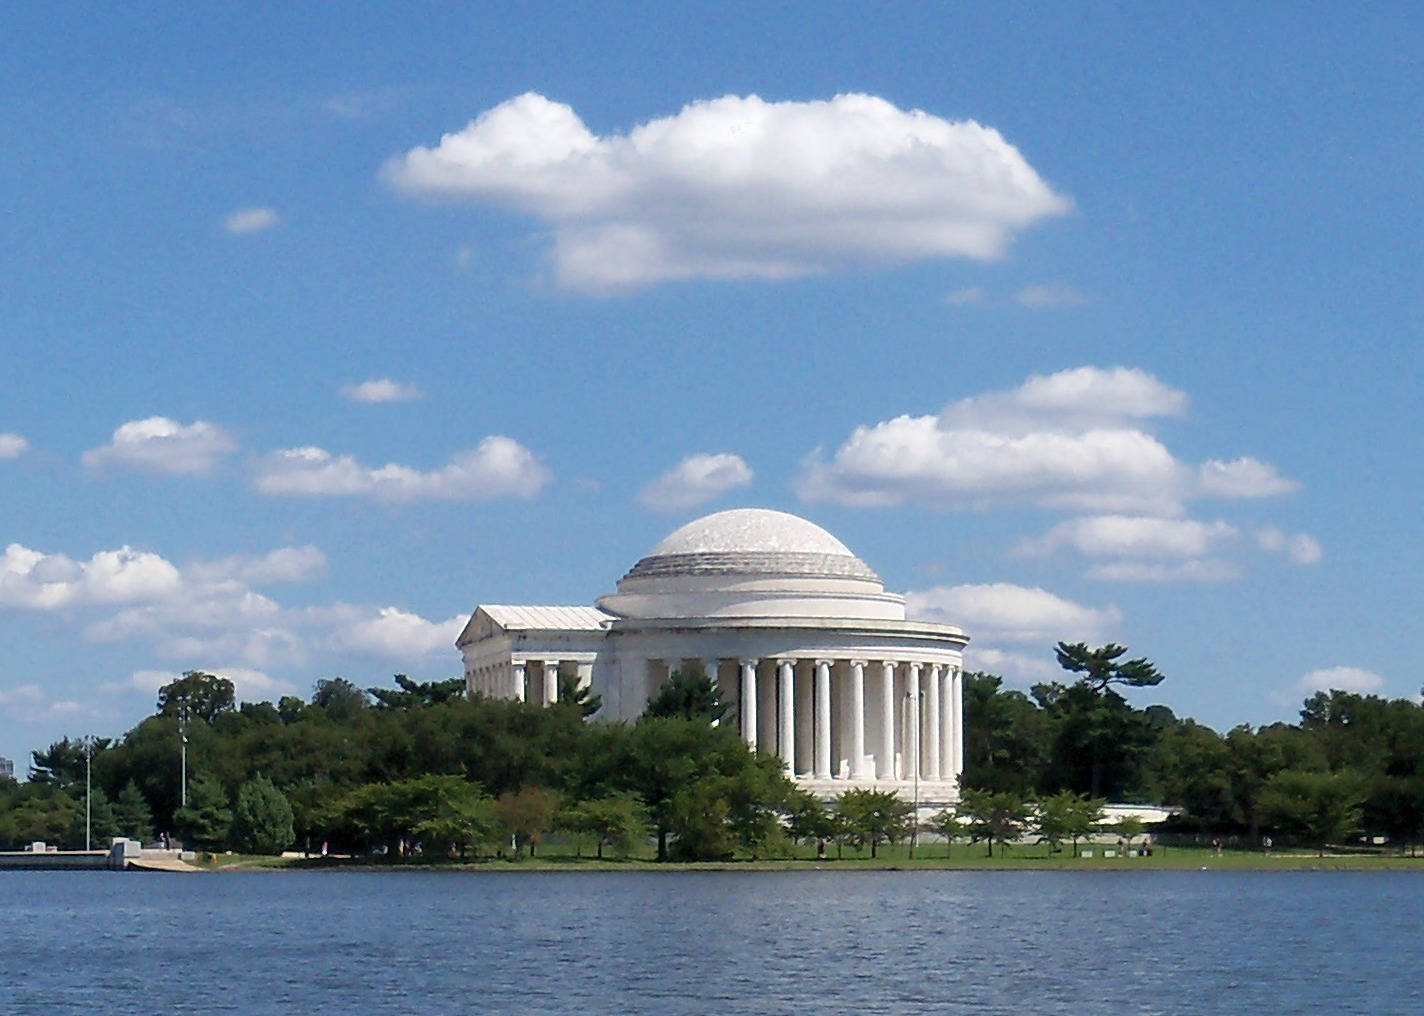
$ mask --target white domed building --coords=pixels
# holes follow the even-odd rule
[[[732,721],[749,745],[780,756],[797,782],[823,797],[857,786],[896,790],[928,804],[957,800],[957,778],[963,767],[962,652],[968,638],[957,626],[906,620],[903,596],[886,592],[878,576],[829,532],[796,515],[761,509],[736,509],[700,518],[673,532],[630,570],[594,607],[481,605],[458,638],[469,693],[547,703],[557,698],[561,677],[573,677],[603,698],[602,719],[634,720],[671,671],[696,663],[716,680]]]

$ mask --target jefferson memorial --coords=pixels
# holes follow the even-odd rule
[[[458,639],[468,693],[549,704],[557,700],[561,677],[602,696],[601,718],[634,720],[671,671],[698,664],[711,676],[748,746],[778,755],[798,784],[823,797],[854,787],[890,789],[928,804],[955,802],[963,760],[962,652],[969,638],[957,626],[906,620],[903,596],[886,592],[878,576],[829,532],[798,516],[764,509],[738,509],[707,515],[676,530],[633,566],[594,607],[479,605]]]

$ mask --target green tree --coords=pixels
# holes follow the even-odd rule
[[[378,708],[411,710],[437,705],[462,697],[465,692],[465,682],[461,677],[432,682],[417,682],[402,674],[395,674],[393,679],[398,687],[394,689],[375,687],[367,689],[367,693],[375,700]]]
[[[1101,693],[1114,684],[1130,687],[1155,686],[1163,680],[1163,675],[1145,657],[1120,661],[1127,651],[1126,647],[1112,643],[1091,650],[1085,643],[1058,642],[1056,648],[1056,656],[1059,663],[1065,670],[1083,675],[1080,679],[1092,692]]]
[[[265,777],[260,774],[240,786],[233,812],[231,839],[236,848],[244,853],[274,855],[279,854],[294,842],[295,837],[292,811],[286,796]]]
[[[576,802],[565,809],[559,821],[559,827],[569,832],[578,842],[587,841],[595,845],[597,859],[603,859],[605,847],[621,857],[629,854],[647,833],[647,816],[641,801],[634,794],[623,792]]]
[[[153,840],[154,833],[152,812],[134,780],[128,780],[114,803],[113,809],[116,828],[116,834],[144,842]]]
[[[31,751],[30,782],[50,784],[67,789],[79,788],[81,793],[86,781],[86,761],[88,754],[84,739],[80,738],[67,738],[51,743],[47,749]],[[107,738],[96,738],[92,749],[95,759],[113,743]]]
[[[312,698],[312,705],[322,710],[331,720],[341,723],[354,720],[369,706],[366,692],[342,676],[317,680]]]
[[[711,724],[719,723],[725,718],[728,707],[722,702],[717,685],[705,672],[700,665],[676,668],[648,701],[645,715],[662,718],[698,719]]]
[[[227,795],[219,781],[213,776],[204,774],[191,779],[188,784],[188,802],[186,807],[180,807],[173,817],[174,830],[185,845],[208,851],[216,851],[226,847],[233,817]]]
[[[496,801],[496,812],[504,834],[513,840],[517,856],[521,855],[526,846],[531,856],[534,856],[536,846],[553,827],[559,811],[559,797],[556,792],[542,787],[528,786],[515,791],[503,793]]]
[[[1305,842],[1316,845],[1321,857],[1327,844],[1342,842],[1360,831],[1364,794],[1358,775],[1349,771],[1331,773],[1296,770],[1284,770],[1272,776],[1262,791],[1260,805],[1264,817],[1276,828]]]
[[[994,844],[999,844],[1001,856],[1008,844],[1022,836],[1029,821],[1029,808],[1023,797],[1010,791],[993,792],[970,789],[962,792],[958,810],[967,820],[971,839],[975,842],[987,842],[988,856],[993,856]]]
[[[868,788],[853,788],[839,794],[836,799],[836,808],[843,821],[846,834],[852,843],[862,849],[869,847],[873,859],[876,855],[880,843],[895,843],[910,835],[913,819],[913,805],[892,791],[880,791]]]
[[[186,705],[189,717],[212,724],[221,714],[235,710],[235,687],[229,679],[199,671],[186,671],[181,678],[159,688],[157,703],[159,716],[177,718]]]
[[[733,857],[737,841],[729,824],[731,805],[726,792],[726,781],[718,776],[710,775],[680,788],[671,799],[668,811],[668,824],[671,835],[670,857],[684,861],[726,861]]]
[[[965,838],[970,834],[968,826],[953,809],[945,809],[933,814],[928,823],[928,828],[933,832],[943,838],[946,844],[946,857],[951,857],[953,843],[957,840]]]
[[[560,674],[558,681],[559,687],[558,696],[560,704],[564,704],[577,708],[582,718],[590,718],[602,708],[602,697],[593,692],[591,686],[579,683],[577,674]]]

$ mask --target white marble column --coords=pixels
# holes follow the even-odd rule
[[[718,681],[719,660],[714,658],[712,659],[706,659],[702,661],[704,673],[715,687]]]
[[[545,659],[544,664],[544,674],[542,704],[547,707],[556,704],[558,700],[558,673],[559,661],[555,659]]]
[[[908,665],[907,686],[907,696],[909,704],[909,710],[907,722],[907,756],[909,761],[904,778],[915,779],[921,771],[920,756],[922,752],[920,716],[920,664],[912,663]]]
[[[939,668],[939,683],[941,691],[940,743],[941,753],[940,772],[943,779],[952,781],[955,777],[954,764],[954,725],[955,719],[953,667],[946,665]]]
[[[940,677],[941,667],[937,664],[929,664],[928,668],[926,696],[927,717],[924,726],[927,737],[927,743],[925,753],[925,775],[928,780],[938,781],[941,777],[942,747],[941,749],[942,710]]]
[[[516,662],[512,664],[511,673],[514,695],[517,701],[526,702],[525,679],[526,668],[524,662]]]
[[[892,780],[896,778],[895,765],[895,724],[897,709],[894,687],[894,677],[896,665],[893,661],[884,661],[882,665],[882,757],[879,763],[879,778],[883,780]]]
[[[865,661],[853,660],[850,663],[850,703],[851,713],[850,720],[852,739],[851,779],[856,780],[866,779],[865,764],[865,722],[864,679]]]
[[[576,677],[576,687],[581,690],[587,690],[591,688],[592,680],[593,664],[590,662],[581,662],[577,664]]]
[[[950,778],[957,780],[964,771],[963,686],[963,669],[957,666],[952,669],[952,686],[951,699],[953,714],[952,727],[953,729]]]
[[[831,730],[830,675],[831,661],[819,659],[815,661],[815,730],[814,775],[821,779],[831,779]]]
[[[794,698],[795,684],[794,677],[795,661],[784,659],[778,661],[778,681],[779,703],[778,731],[779,753],[789,773],[794,775],[795,761],[795,718]]]
[[[743,659],[739,661],[741,672],[740,699],[742,708],[741,725],[744,742],[754,751],[757,746],[757,684],[756,669],[758,661],[754,659]]]

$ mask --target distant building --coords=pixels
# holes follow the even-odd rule
[[[14,779],[14,764],[12,760],[4,757],[0,757],[0,779],[7,778]]]
[[[887,789],[928,802],[953,802],[963,765],[962,652],[968,637],[956,626],[906,620],[904,597],[886,592],[876,574],[831,534],[804,519],[771,510],[739,509],[701,518],[672,533],[592,607],[480,605],[458,639],[469,693],[548,704],[558,698],[561,679],[589,688],[603,699],[603,718],[634,720],[668,674],[692,661],[714,680],[747,744],[778,755],[797,783],[824,797],[854,786]]]

